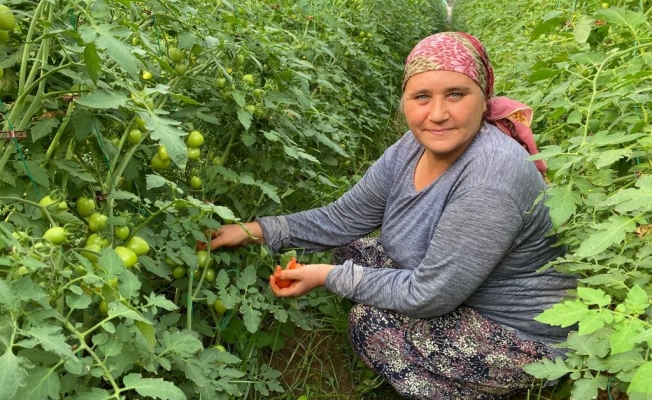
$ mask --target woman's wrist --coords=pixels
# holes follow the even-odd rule
[[[264,244],[265,241],[261,225],[256,221],[251,222],[243,223],[243,227],[247,235],[246,244]]]

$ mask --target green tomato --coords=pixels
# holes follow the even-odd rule
[[[226,352],[226,348],[224,346],[217,344],[212,347],[214,348],[221,352]]]
[[[180,76],[185,74],[187,69],[186,65],[182,64],[177,64],[175,67],[175,73]]]
[[[227,79],[222,77],[216,79],[216,86],[220,88],[222,88],[226,85]]]
[[[200,158],[201,152],[199,148],[193,148],[189,147],[187,150],[187,156],[189,160],[196,160]]]
[[[204,142],[204,136],[199,131],[195,130],[188,135],[187,142],[188,147],[195,148],[199,148]]]
[[[190,183],[190,185],[193,189],[198,190],[202,188],[202,185],[203,183],[201,178],[197,176],[192,176],[189,183]]]
[[[136,145],[140,142],[142,138],[142,134],[141,130],[137,129],[132,129],[128,134],[128,142],[132,145]]]
[[[151,80],[153,78],[153,74],[151,72],[147,71],[143,71],[141,75],[144,81],[145,80]]]
[[[107,216],[99,213],[93,213],[90,217],[88,223],[89,221],[89,228],[91,232],[97,232],[104,228],[106,226],[106,222],[108,218]]]
[[[245,110],[252,114],[254,114],[256,110],[256,107],[253,105],[247,105],[243,108],[245,108]]]
[[[251,74],[244,74],[242,78],[243,82],[244,82],[249,85],[254,85],[255,83],[255,79],[253,75]]]
[[[4,5],[0,5],[0,30],[9,31],[14,31],[16,24],[15,17],[12,12],[8,7]]]
[[[201,250],[196,253],[198,260],[199,268],[203,268],[212,266],[213,259],[206,250]]]
[[[166,161],[170,160],[170,157],[165,146],[164,145],[160,145],[158,148],[158,156],[159,156],[161,160]]]
[[[0,30],[0,43],[4,43],[8,41],[9,39],[9,33],[8,31]],[[1,72],[1,68],[0,70]],[[0,77],[1,79],[1,75]]]
[[[145,132],[146,130],[146,125],[145,121],[142,117],[138,116],[135,118],[135,122],[137,127],[140,131]],[[138,141],[140,141],[140,138],[138,138]]]
[[[224,314],[227,310],[223,305],[221,299],[217,299],[213,305],[214,308],[217,313],[221,315],[222,314]]]
[[[183,60],[185,56],[185,53],[181,50],[177,48],[170,48],[169,53],[170,58],[172,62],[177,63]]]
[[[68,209],[68,205],[65,201],[61,201],[55,196],[48,195],[44,197],[39,201],[39,205],[45,206],[48,207],[53,204],[58,203],[58,207],[57,207],[59,211],[64,211]]]
[[[108,305],[106,301],[102,300],[99,305],[99,312],[104,316],[108,316]]]
[[[43,238],[49,240],[52,244],[56,245],[60,245],[64,243],[66,239],[67,233],[63,227],[53,227],[44,232]]]
[[[209,282],[214,282],[215,280],[216,275],[215,274],[215,270],[212,268],[207,268],[204,277],[204,279]]]
[[[171,159],[165,160],[161,159],[160,155],[159,154],[155,154],[151,160],[151,165],[152,169],[157,170],[163,170],[169,167],[171,163]]]
[[[245,56],[241,54],[238,54],[236,57],[236,61],[238,65],[242,65],[243,64],[245,60]]]
[[[117,246],[114,250],[121,260],[123,264],[127,269],[135,265],[137,261],[137,254],[129,248],[121,246]]]
[[[180,279],[186,275],[186,268],[183,266],[177,266],[173,269],[172,274],[173,278],[176,279]]]
[[[149,252],[150,248],[149,244],[143,239],[137,236],[133,236],[124,246],[133,251],[137,256],[145,255]]]
[[[81,197],[77,200],[76,205],[77,211],[81,217],[87,217],[91,215],[95,209],[95,203],[93,199],[85,197]]]
[[[87,237],[86,244],[87,245],[91,244],[95,244],[103,248],[109,245],[109,240],[105,238],[103,238],[96,233],[93,233]]]
[[[254,89],[252,93],[255,96],[253,97],[261,98],[263,96],[264,92],[262,89]]]
[[[117,238],[121,240],[124,240],[129,236],[130,230],[127,226],[116,226],[114,229],[114,233]]]
[[[99,244],[91,243],[87,243],[83,250],[80,251],[80,254],[92,262],[96,262],[97,260],[98,254],[102,252],[102,248]]]
[[[212,163],[215,166],[221,165],[223,160],[222,161],[222,157],[218,156],[217,156],[213,158]]]
[[[189,267],[186,271],[186,275],[190,278],[192,274],[192,276],[194,280],[199,280],[201,276],[201,271],[198,269],[193,272]]]

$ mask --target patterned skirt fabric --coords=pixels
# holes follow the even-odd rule
[[[550,357],[550,349],[545,343],[519,339],[514,332],[485,317],[473,309],[463,306],[444,316],[426,319],[411,318],[394,312],[356,303],[349,314],[349,339],[355,351],[367,365],[384,378],[404,397],[414,399],[503,399],[521,389],[530,387],[534,379],[522,370],[523,365]],[[386,255],[377,238],[365,238],[336,250],[333,256],[334,265],[340,264],[349,259],[362,266],[394,268],[394,264]]]

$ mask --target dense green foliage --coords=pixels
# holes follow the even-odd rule
[[[600,389],[617,388],[633,399],[648,399],[652,394],[652,285],[650,272],[652,268],[652,191],[652,129],[650,124],[652,60],[652,3],[648,0],[627,0],[596,2],[559,1],[555,2],[525,1],[515,7],[513,2],[490,2],[470,0],[456,0],[453,25],[479,36],[489,49],[497,70],[497,92],[530,104],[536,112],[533,127],[549,169],[550,188],[544,201],[550,207],[556,231],[569,250],[568,256],[547,266],[580,275],[580,286],[568,299],[537,317],[543,322],[563,326],[576,325],[577,331],[571,334],[564,346],[569,349],[567,359],[529,366],[528,371],[541,378],[553,380],[567,375],[573,382],[572,397],[581,400],[595,399]]]
[[[441,2],[410,1],[199,1],[13,1],[7,3],[16,21],[14,29],[0,31],[0,122],[4,137],[17,136],[0,142],[0,399],[170,399],[283,398],[280,373],[266,362],[292,336],[295,326],[310,328],[312,309],[332,310],[330,297],[313,295],[299,300],[277,300],[266,285],[276,260],[261,247],[205,253],[195,251],[196,241],[206,241],[205,230],[260,215],[295,211],[329,202],[342,193],[397,135],[394,126],[404,56],[418,39],[444,27],[445,10]]]

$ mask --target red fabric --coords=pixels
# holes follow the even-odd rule
[[[472,35],[460,32],[443,32],[428,37],[419,42],[408,56],[406,60],[403,82],[403,89],[409,78],[419,73],[434,70],[440,70],[457,72],[465,74],[475,81],[482,89],[487,100],[486,120],[496,126],[503,132],[519,142],[531,155],[537,154],[538,151],[530,125],[532,120],[533,110],[524,104],[506,97],[494,97],[494,73],[486,50],[480,41]],[[538,170],[545,174],[547,167],[543,160],[536,160],[535,164]]]

